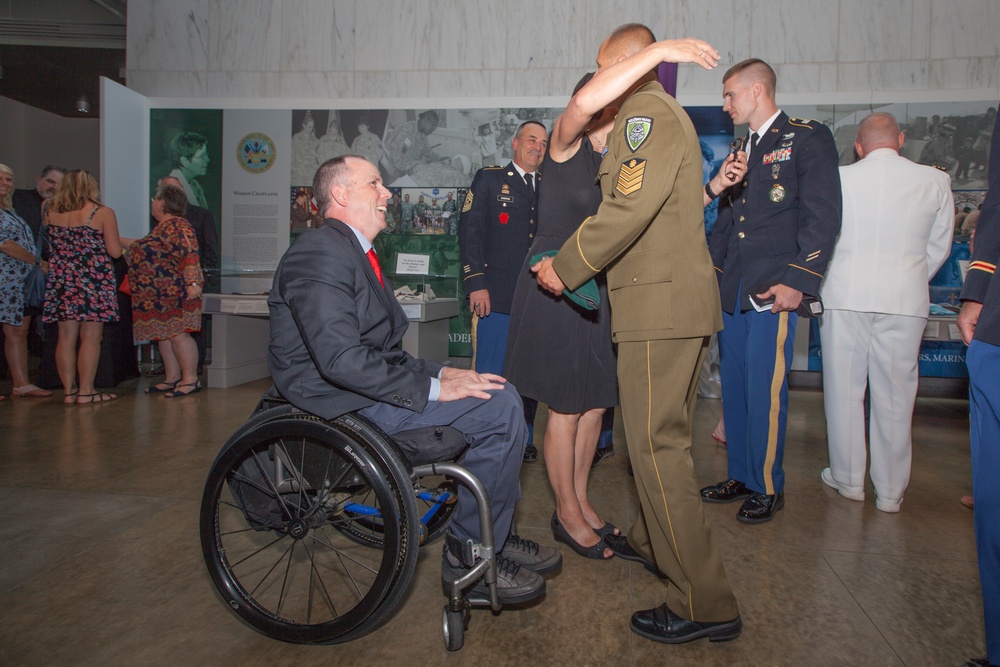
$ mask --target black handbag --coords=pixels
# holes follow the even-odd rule
[[[45,229],[44,225],[40,229],[36,244],[35,253],[35,263],[30,269],[28,273],[25,277],[24,288],[24,295],[25,305],[34,308],[42,308],[45,300],[46,280],[46,276],[39,264],[41,260],[42,250],[42,246],[45,236]]]

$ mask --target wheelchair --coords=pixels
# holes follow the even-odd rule
[[[409,431],[390,437],[356,412],[327,421],[299,410],[280,397],[265,395],[248,421],[229,438],[213,463],[205,486],[200,511],[200,535],[203,555],[213,584],[235,615],[259,632],[276,640],[305,644],[346,642],[372,632],[387,620],[408,590],[416,567],[418,547],[444,534],[457,504],[457,482],[469,486],[478,504],[482,543],[465,545],[476,563],[463,577],[444,586],[448,598],[441,621],[447,650],[461,649],[472,606],[487,606],[499,612],[491,508],[485,488],[472,474],[454,463],[425,461],[428,448],[433,458],[455,458],[465,446],[464,435],[449,427]],[[489,596],[471,600],[462,591],[483,577]]]

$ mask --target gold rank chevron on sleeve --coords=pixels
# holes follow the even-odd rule
[[[623,195],[628,195],[640,190],[642,186],[646,163],[646,159],[638,159],[634,158],[622,164],[618,176],[616,189]]]

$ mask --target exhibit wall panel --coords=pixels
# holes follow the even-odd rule
[[[100,179],[103,203],[115,211],[121,236],[136,238],[144,236],[149,230],[150,208],[145,176],[148,164],[149,144],[149,116],[146,97],[106,78],[101,76],[100,159]]]

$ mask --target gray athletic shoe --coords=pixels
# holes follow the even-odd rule
[[[523,538],[512,532],[501,550],[501,555],[519,564],[521,567],[541,575],[551,572],[559,568],[562,563],[562,557],[560,552],[554,548],[543,546],[532,540]]]
[[[498,554],[496,558],[497,570],[497,593],[499,601],[506,605],[522,604],[545,595],[546,582],[541,576],[521,566],[510,559]],[[469,570],[450,554],[446,545],[443,552],[442,565],[442,584],[445,595],[449,595],[451,583],[466,573]],[[488,588],[481,578],[465,592],[469,598],[485,599],[489,597]]]

